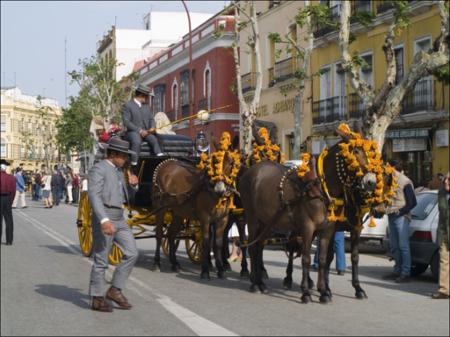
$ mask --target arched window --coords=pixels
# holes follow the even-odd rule
[[[203,90],[203,94],[206,100],[206,107],[207,109],[211,109],[211,99],[212,95],[211,84],[211,69],[209,63],[207,61],[204,71]]]
[[[178,117],[179,107],[179,97],[178,84],[176,78],[175,78],[173,82],[172,87],[171,107],[173,110],[173,116],[169,116],[172,117],[175,121]]]

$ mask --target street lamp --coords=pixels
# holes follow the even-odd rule
[[[192,78],[192,42],[191,21],[189,11],[184,0],[181,0],[185,9],[188,18],[189,32],[189,117],[191,117],[192,117],[193,113],[193,101]],[[193,119],[191,118],[189,120],[189,125],[190,135],[192,139],[193,137],[194,132],[193,127]]]

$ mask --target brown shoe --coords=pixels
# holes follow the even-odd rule
[[[106,298],[111,300],[115,302],[121,309],[125,309],[128,310],[132,308],[132,306],[125,297],[120,290],[112,286],[111,286],[107,292],[106,294]]]
[[[437,292],[435,293],[434,293],[430,296],[434,299],[449,299],[449,295],[443,294],[445,293]]]
[[[104,312],[112,312],[113,310],[112,306],[106,301],[104,297],[94,297],[92,298],[92,302],[91,309],[94,310]]]

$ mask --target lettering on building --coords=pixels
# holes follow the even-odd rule
[[[294,112],[295,100],[295,98],[290,98],[292,99],[289,99],[281,101],[274,103],[273,108],[273,113],[275,114],[287,111],[289,111],[292,113]]]

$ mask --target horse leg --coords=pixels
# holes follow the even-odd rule
[[[267,271],[265,269],[263,265],[263,251],[264,245],[263,240],[260,241],[256,243],[257,264],[256,275],[255,274],[256,283],[259,289],[261,294],[267,294],[268,290],[266,286],[263,281],[264,274],[267,275]]]
[[[284,289],[291,289],[292,287],[292,275],[293,269],[294,251],[294,247],[288,243],[287,246],[288,254],[289,252],[288,259],[288,265],[286,269],[286,276],[283,281],[283,285]]]
[[[209,270],[210,258],[210,224],[208,216],[200,221],[202,230],[203,240],[202,262],[201,263],[202,267],[201,268],[201,279],[205,279],[210,280]]]
[[[250,276],[246,257],[247,253],[247,247],[241,247],[240,246],[242,259],[241,260],[241,268],[240,277],[244,278],[248,278]],[[239,239],[242,244],[245,240],[245,226],[246,226],[244,217],[240,216],[237,221],[237,225],[239,234]]]
[[[302,246],[303,249],[302,254],[302,278],[301,285],[302,295],[301,299],[303,303],[308,303],[312,301],[310,290],[310,284],[311,286],[310,277],[311,251],[311,246],[314,235],[314,224],[310,221],[304,224],[302,236],[303,243]]]
[[[159,212],[156,216],[156,244],[153,267],[152,265],[151,269],[155,271],[159,271],[161,270],[160,257],[160,250],[163,232],[163,230],[164,222],[163,224],[164,216],[163,212]]]
[[[177,272],[181,271],[180,270],[180,265],[177,260],[176,253],[177,250],[176,237],[180,231],[182,226],[182,220],[180,217],[173,215],[174,220],[168,230],[169,249],[170,249],[169,257],[172,267],[172,271]]]
[[[222,239],[222,264],[225,271],[232,271],[231,266],[229,262],[228,263],[229,249],[229,244],[228,233],[231,227],[231,220],[230,220],[227,225],[223,234]]]
[[[352,272],[352,284],[355,289],[355,294],[356,298],[361,299],[368,298],[366,293],[361,287],[359,281],[358,275],[359,275],[358,271],[359,257],[359,248],[360,230],[353,228],[351,232],[351,250]]]
[[[223,246],[222,248],[224,233],[225,229],[228,223],[228,216],[225,216],[217,222],[216,221],[215,234],[215,252],[214,250],[216,268],[217,270],[217,274],[219,279],[223,279],[224,277],[224,270],[225,272],[222,262],[222,254]]]
[[[333,259],[334,251],[334,240],[335,226],[333,225],[320,232],[320,247],[319,262],[318,285],[318,291],[321,293],[320,300],[321,303],[327,303],[331,301],[332,297],[331,289],[329,287],[329,276],[330,266]]]

